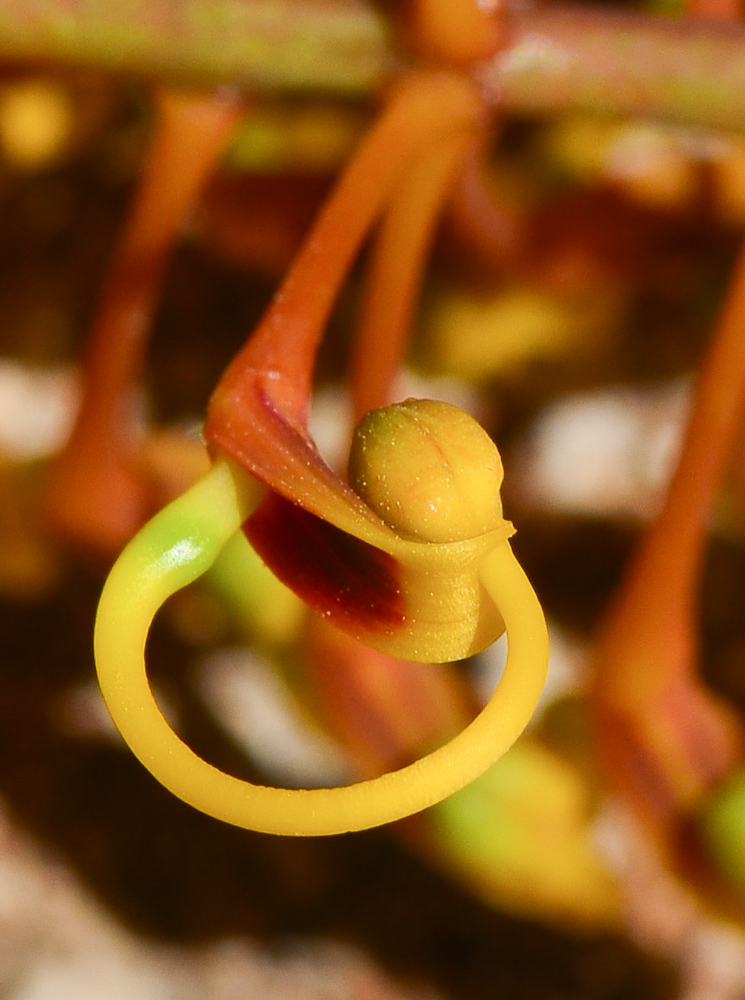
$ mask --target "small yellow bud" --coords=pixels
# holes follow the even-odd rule
[[[370,411],[356,428],[349,459],[349,482],[360,497],[396,532],[419,541],[446,543],[475,538],[495,529],[503,523],[500,491],[503,475],[502,463],[495,444],[475,419],[455,406],[441,401],[410,399],[404,402]]]

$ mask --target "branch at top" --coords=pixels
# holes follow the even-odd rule
[[[382,15],[364,0],[147,0],[118,0],[113,4],[95,0],[0,0],[0,61],[82,67],[199,87],[224,85],[269,92],[325,92],[343,96],[368,93],[405,64]],[[511,113],[538,115],[581,110],[661,119],[686,124],[737,131],[745,131],[745,23],[654,16],[631,10],[555,3],[512,10],[507,44],[497,57],[473,70],[484,88]]]
[[[516,12],[512,18],[509,44],[491,62],[478,71],[480,82],[510,109],[541,114],[578,110],[635,117],[639,116],[733,131],[745,130],[745,22],[709,20],[695,17],[662,17],[621,9],[554,4]]]
[[[13,62],[37,62],[87,67],[112,73],[144,76],[191,86],[231,85],[254,90],[318,90],[352,94],[366,91],[388,73],[391,59],[385,22],[364,0],[141,0],[118,0],[114,4],[95,0],[0,0],[0,58]]]

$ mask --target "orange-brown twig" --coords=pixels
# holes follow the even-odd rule
[[[467,148],[472,141],[470,135],[456,135],[413,163],[384,217],[375,245],[361,304],[361,319],[355,335],[350,374],[355,424],[370,409],[390,403],[394,377],[404,355],[428,250],[442,207]]]
[[[483,105],[476,89],[465,79],[448,72],[434,71],[411,75],[400,88],[346,170],[306,240],[289,273],[258,328],[227,369],[212,400],[207,427],[208,438],[250,469],[277,464],[277,442],[257,440],[257,414],[251,403],[258,383],[274,408],[299,435],[307,439],[306,425],[316,350],[338,291],[365,236],[386,206],[411,163],[427,152],[431,153],[446,139],[471,135],[479,127]]]
[[[61,534],[96,551],[117,551],[140,526],[150,512],[147,486],[137,465],[139,427],[135,414],[136,393],[141,378],[147,341],[170,254],[199,192],[243,108],[234,96],[204,96],[162,91],[157,95],[155,132],[140,185],[112,264],[91,332],[84,364],[84,397],[72,436],[52,471],[48,485],[47,506],[52,526]]]
[[[646,534],[601,630],[598,652],[599,672],[596,695],[601,740],[611,769],[623,793],[663,834],[675,815],[694,806],[704,792],[733,766],[741,751],[741,728],[721,702],[703,688],[698,673],[696,602],[711,504],[745,415],[745,253],[743,249],[732,280],[730,291],[700,371],[693,407],[681,455],[662,512]]]

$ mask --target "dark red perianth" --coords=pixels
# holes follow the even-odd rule
[[[312,609],[346,632],[356,635],[369,631],[390,631],[401,627],[406,619],[403,594],[398,584],[398,567],[394,557],[325,521],[276,493],[271,492],[244,526],[244,531],[252,545],[271,570]]]

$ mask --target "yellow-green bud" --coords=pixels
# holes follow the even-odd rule
[[[349,481],[354,490],[388,525],[400,534],[422,541],[440,543],[460,541],[477,537],[503,524],[500,491],[503,475],[502,463],[495,444],[475,419],[461,409],[441,401],[411,399],[403,402],[368,412],[356,429],[349,457]]]

